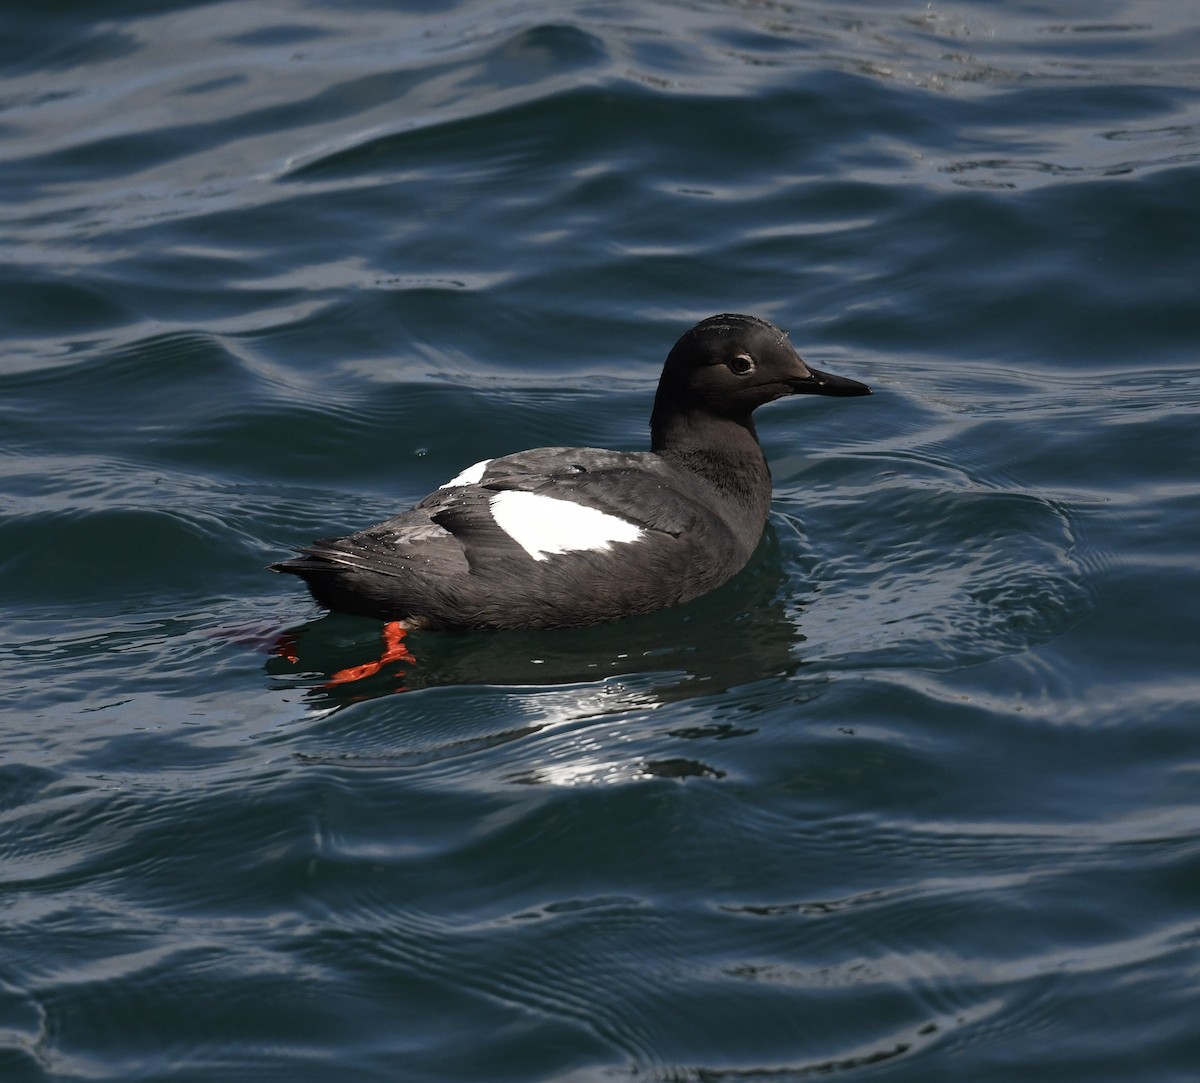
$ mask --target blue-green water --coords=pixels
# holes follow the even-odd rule
[[[370,3],[47,3],[7,2],[0,36],[0,1080],[542,1080],[1187,1081],[1200,1072],[1200,64],[1200,11],[1177,0],[1018,3]],[[813,364],[873,384],[871,400],[780,402],[759,415],[777,494],[766,541],[742,577],[687,609],[571,634],[409,637],[417,661],[346,689],[323,688],[330,672],[376,654],[378,625],[318,614],[297,584],[263,571],[291,545],[382,519],[481,457],[546,443],[641,448],[661,358],[683,328],[726,309],[776,320]]]

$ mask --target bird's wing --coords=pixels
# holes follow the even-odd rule
[[[627,453],[588,448],[541,448],[491,460],[477,483],[438,490],[415,507],[429,512],[433,520],[454,532],[460,508],[469,517],[494,507],[493,498],[502,493],[529,493],[549,500],[566,501],[627,522],[642,530],[678,538],[696,529],[701,522],[713,518],[687,480],[670,471],[657,456],[644,453]]]

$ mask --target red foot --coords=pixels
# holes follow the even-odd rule
[[[416,660],[402,641],[407,631],[399,621],[385,623],[383,630],[384,651],[381,657],[374,661],[343,669],[334,673],[324,686],[328,688],[362,679],[377,674],[386,664],[402,660],[413,664]]]
[[[298,633],[292,631],[280,633],[270,650],[272,656],[280,657],[293,664],[298,662],[297,648],[299,639]]]

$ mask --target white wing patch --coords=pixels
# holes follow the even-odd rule
[[[503,491],[490,498],[490,507],[495,522],[535,560],[544,560],[549,555],[582,550],[608,550],[613,542],[632,542],[642,537],[646,532],[634,523],[574,502],[523,491]]]
[[[438,487],[444,489],[475,484],[480,481],[492,459],[484,459],[465,469],[449,481]]]

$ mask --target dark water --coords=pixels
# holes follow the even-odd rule
[[[497,3],[6,3],[0,19],[0,1080],[1079,1080],[1194,1080],[1200,1072],[1200,437],[1200,11],[1186,3]],[[262,570],[294,543],[381,519],[481,457],[544,443],[640,448],[660,360],[682,328],[724,309],[777,320],[814,364],[873,384],[872,400],[777,403],[760,417],[777,493],[766,542],[739,580],[684,610],[575,633],[410,638],[417,661],[347,689],[323,689],[329,672],[375,654],[378,625],[317,614],[297,585]],[[297,662],[269,653],[285,630]]]

